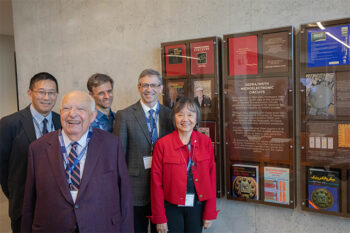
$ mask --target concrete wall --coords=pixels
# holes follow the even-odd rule
[[[13,112],[17,111],[17,101],[15,73],[14,50],[15,52],[14,44],[14,40],[13,36],[4,35],[0,35],[0,118]],[[0,232],[9,232],[10,228],[8,216],[8,202],[2,192],[0,192]]]
[[[14,36],[0,35],[0,101],[1,99],[0,106],[0,118],[13,112],[17,111],[17,103],[16,84],[15,69],[14,54],[15,50],[14,43]]]
[[[94,72],[104,72],[110,74],[116,81],[114,109],[120,109],[137,101],[139,97],[136,89],[137,77],[142,69],[149,67],[161,70],[160,43],[163,42],[234,33],[292,25],[296,27],[304,23],[349,17],[349,0],[335,0],[331,1],[319,0],[255,0],[107,0],[13,0],[14,29],[18,67],[20,107],[27,105],[29,101],[25,93],[31,76],[36,72],[45,71],[53,73],[58,79],[61,92],[60,96],[73,89],[86,90],[86,79]],[[293,210],[253,204],[242,203],[220,199],[217,206],[221,211],[218,219],[211,230],[206,232],[242,232],[246,233],[261,232],[340,232],[349,232],[350,220],[336,217],[307,213],[300,210],[300,200],[297,209]]]
[[[14,32],[13,31],[13,22],[12,7],[11,0],[0,0],[0,34],[13,36]]]

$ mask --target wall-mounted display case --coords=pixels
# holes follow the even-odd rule
[[[349,189],[350,159],[350,54],[350,18],[340,20],[310,23],[301,26],[300,37],[300,76],[299,81],[300,85],[301,139],[300,144],[301,148],[302,206],[303,210],[346,217],[350,217],[350,200]]]
[[[226,163],[226,195],[228,199],[254,202],[290,208],[294,208],[296,204],[295,145],[295,134],[294,127],[295,123],[294,66],[294,30],[292,26],[274,29],[235,34],[224,35],[223,63],[224,67],[223,71],[224,129],[224,155]]]
[[[224,173],[223,169],[224,165],[223,159],[222,126],[222,99],[220,94],[222,85],[221,70],[221,39],[217,37],[207,37],[203,38],[195,39],[171,42],[165,42],[161,44],[162,67],[163,84],[165,88],[165,93],[163,103],[168,107],[172,108],[177,100],[182,96],[186,96],[194,99],[198,106],[201,112],[201,124],[198,130],[207,135],[212,139],[215,154],[217,185],[217,197],[224,195]]]

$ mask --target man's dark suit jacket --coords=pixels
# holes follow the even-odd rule
[[[16,220],[21,216],[26,175],[27,166],[28,150],[30,143],[36,140],[35,128],[34,127],[32,115],[30,109],[30,105],[24,109],[20,111],[5,117],[0,120],[0,158],[1,180],[1,186],[4,193],[9,200],[9,215],[12,220]],[[61,127],[59,114],[52,112],[52,119],[55,129],[59,129]]]
[[[113,132],[121,139],[126,157],[126,161],[131,180],[134,197],[134,206],[144,206],[150,203],[150,169],[145,170],[144,165],[143,156],[151,156],[151,137],[148,130],[145,113],[139,100],[137,103],[117,112],[117,116]],[[165,107],[164,105],[160,105],[159,110],[159,132],[158,139],[173,131],[172,123],[170,117],[171,112],[169,108]]]
[[[88,146],[83,174],[76,201],[74,204],[69,188],[65,173],[64,162],[60,147],[58,136],[58,131],[46,135],[31,144],[29,148],[28,169],[23,208],[22,224],[21,228],[22,232],[74,232],[77,223],[80,232],[133,232],[133,210],[131,186],[121,143],[118,137],[99,129],[93,129],[93,133]]]
[[[203,95],[203,98],[200,104],[199,101],[198,97],[197,95],[194,99],[194,102],[200,107],[211,107],[211,101],[210,97],[209,97],[205,95]]]

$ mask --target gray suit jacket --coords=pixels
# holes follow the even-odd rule
[[[113,133],[120,137],[126,157],[126,162],[127,164],[132,186],[134,198],[134,206],[146,206],[150,201],[150,169],[145,170],[144,166],[143,157],[151,155],[151,137],[150,137],[144,112],[139,100],[137,103],[130,106],[125,109],[118,111]],[[159,112],[159,138],[173,131],[173,127],[171,122],[170,115],[171,111],[163,105],[160,105]]]

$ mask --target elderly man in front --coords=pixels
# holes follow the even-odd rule
[[[65,95],[62,100],[60,109],[62,129],[46,135],[31,144],[29,148],[28,167],[23,209],[22,226],[22,232],[133,232],[133,202],[130,183],[121,143],[118,137],[99,129],[91,129],[90,124],[95,118],[96,114],[94,101],[88,94],[78,91],[74,91]]]

